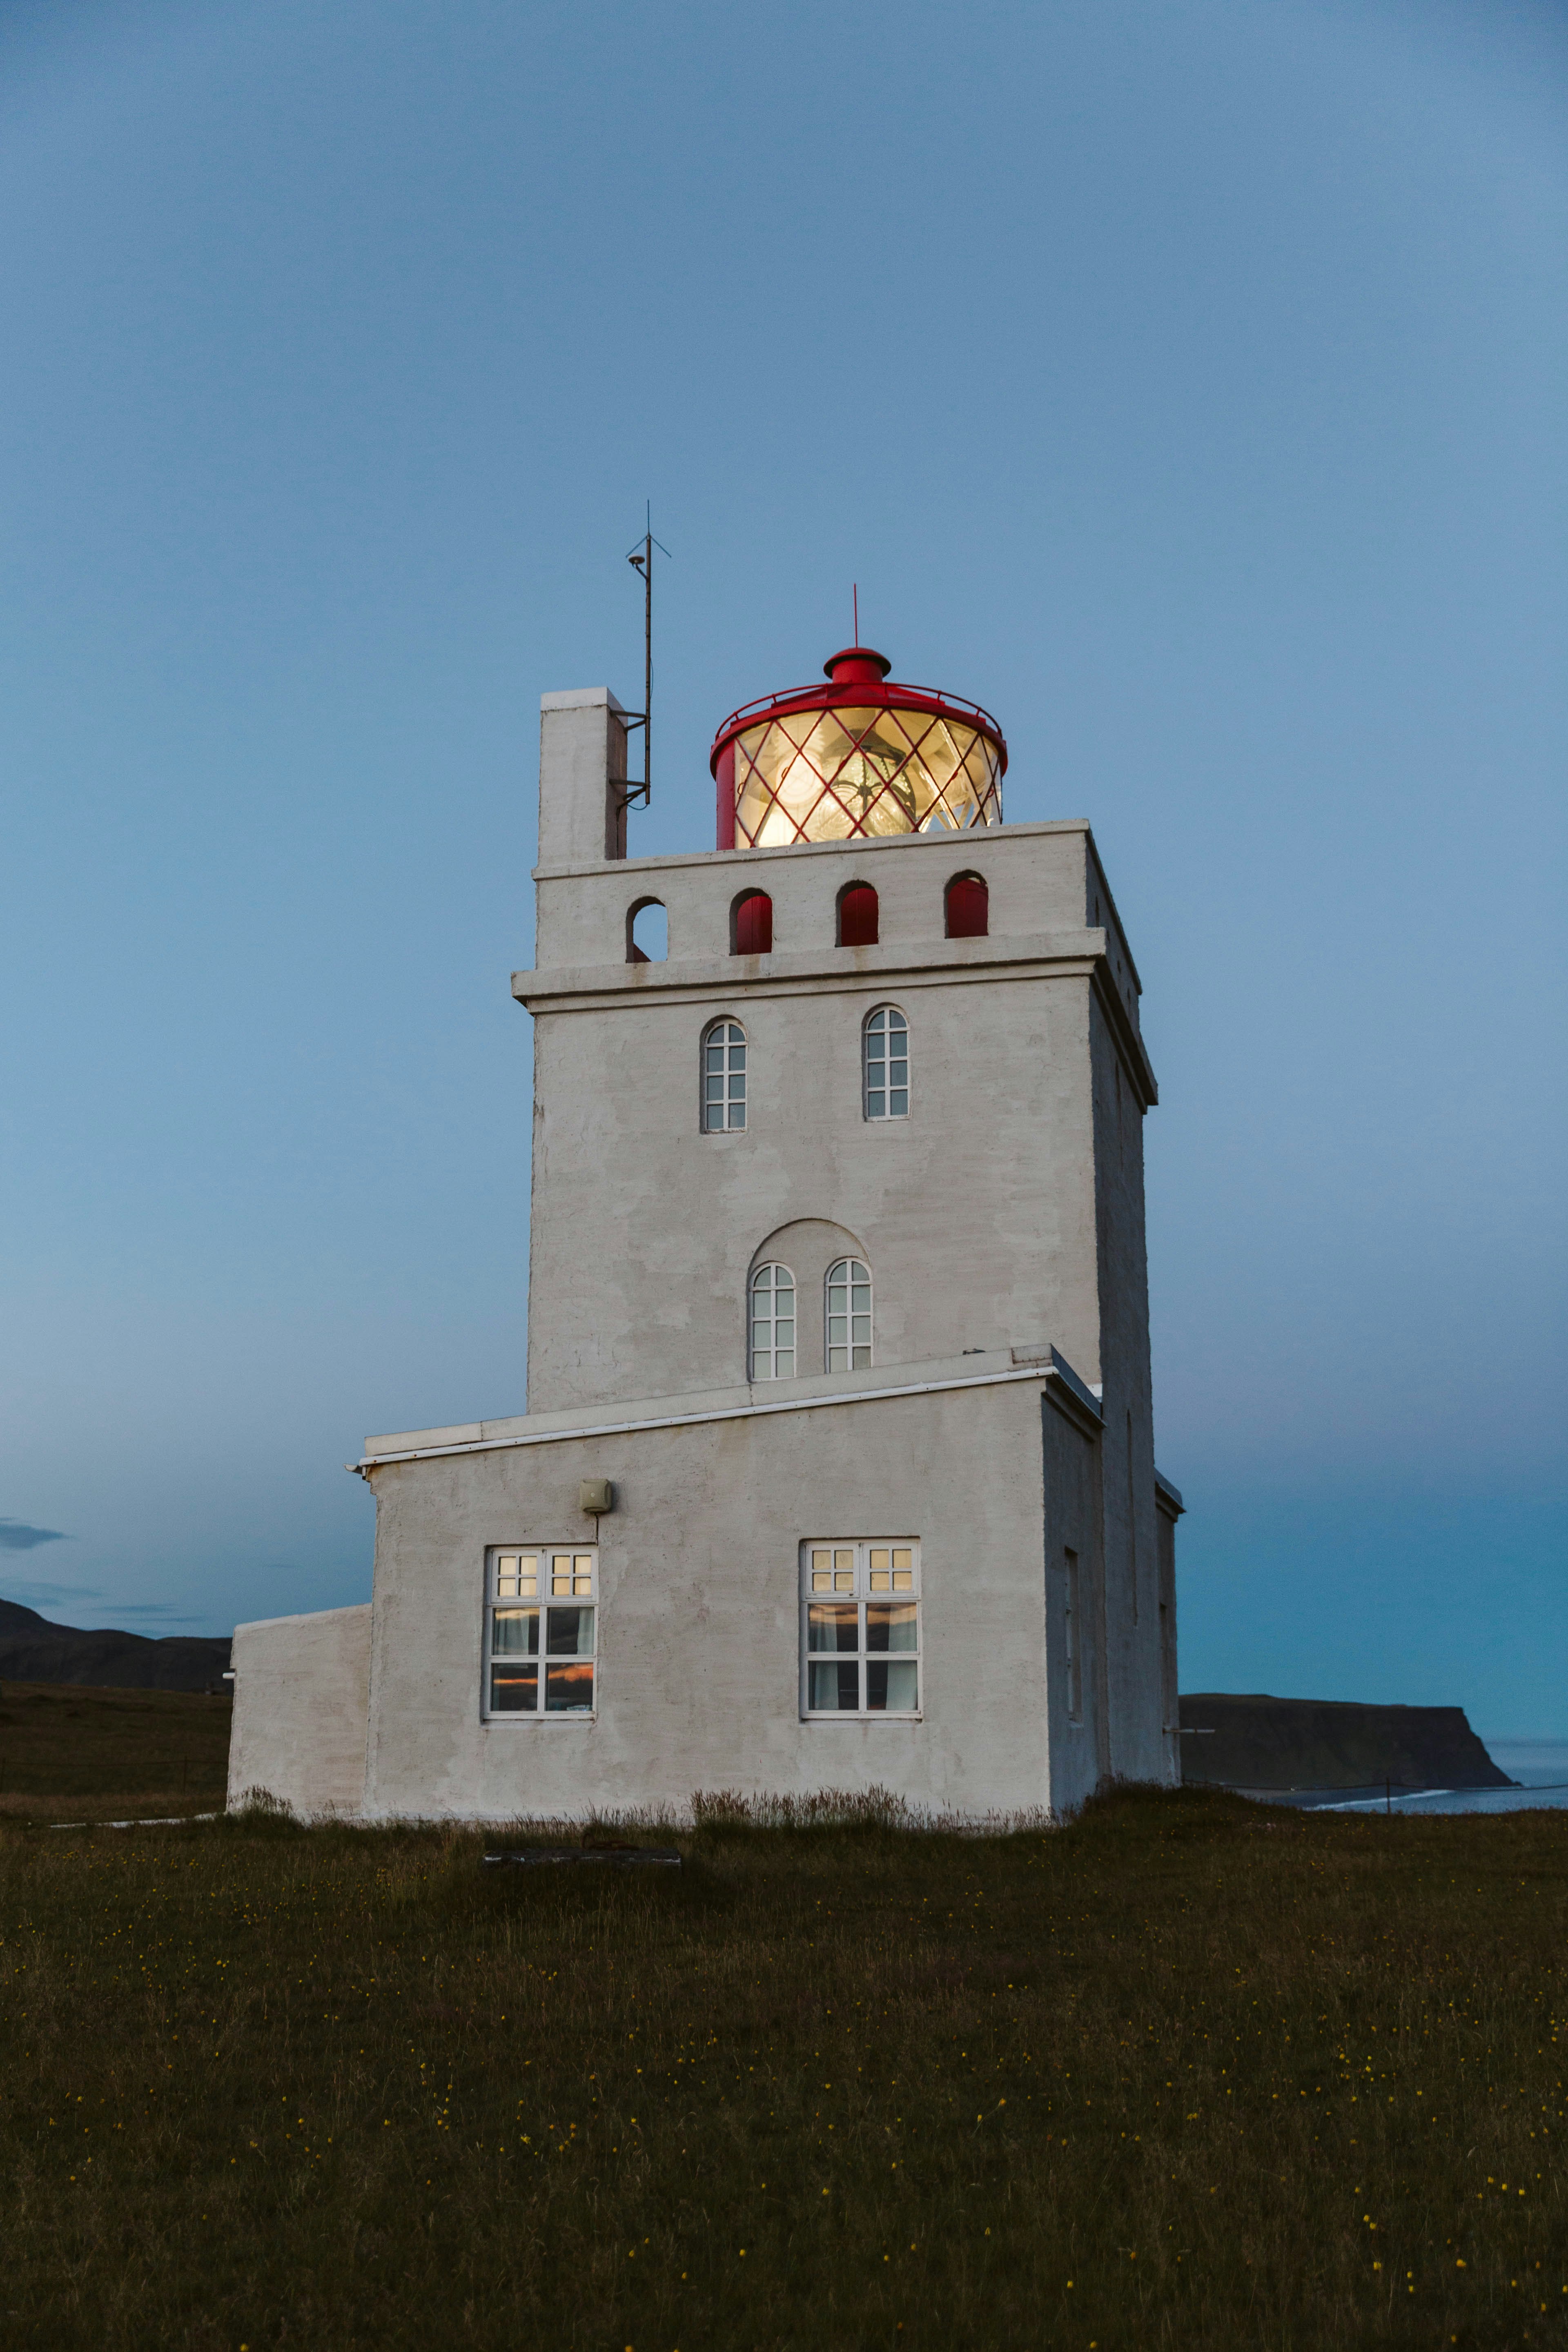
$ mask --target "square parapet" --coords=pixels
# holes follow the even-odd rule
[[[625,966],[625,979],[653,988],[716,963],[737,980],[760,980],[800,969],[803,959],[826,972],[900,964],[909,951],[975,950],[974,961],[989,961],[1006,940],[1099,932],[1100,940],[1081,940],[1079,952],[1100,957],[1131,1027],[1138,1030],[1141,983],[1087,821],[1065,820],[952,833],[918,834],[764,849],[699,853],[538,867],[537,973],[518,975],[513,993],[527,1002],[529,980],[572,970],[583,975]],[[946,889],[951,880],[973,874],[985,883],[989,906],[988,940],[946,940]],[[837,947],[837,905],[847,887],[868,883],[877,892],[879,919],[877,948]],[[772,900],[772,950],[763,956],[731,954],[733,912],[740,900],[762,891]],[[665,907],[668,929],[668,958],[658,963],[633,962],[628,952],[634,911],[651,901]]]

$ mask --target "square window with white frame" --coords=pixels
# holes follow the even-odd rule
[[[487,1554],[483,1713],[487,1721],[527,1717],[590,1717],[595,1709],[597,1550],[593,1547],[495,1548]]]
[[[920,1546],[914,1539],[858,1540],[811,1539],[801,1546],[801,1702],[803,1716],[919,1716],[921,1696]]]

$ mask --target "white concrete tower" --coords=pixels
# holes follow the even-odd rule
[[[1049,1340],[1101,1398],[1105,1580],[1111,1625],[1125,1623],[1126,1672],[1162,1703],[1126,1713],[1155,1724],[1154,1748],[1118,1759],[1119,1769],[1156,1774],[1174,1708],[1173,1602],[1160,1565],[1169,1529],[1157,1504],[1149,1355],[1142,1122],[1157,1092],[1139,1027],[1140,981],[1087,822],[1002,824],[1005,747],[997,723],[975,705],[889,682],[884,657],[857,646],[825,665],[829,683],[745,707],[720,729],[713,749],[719,848],[647,859],[624,856],[625,736],[608,690],[546,697],[542,722],[536,971],[513,975],[513,992],[535,1017],[535,1090],[528,1346],[529,1412],[776,1381],[869,1364],[887,1369]],[[829,1310],[855,1308],[845,1268],[868,1273],[869,1333],[834,1353]],[[650,900],[667,909],[668,959],[640,959],[632,924]],[[890,1034],[907,1067],[903,1088],[879,1087]]]
[[[855,646],[828,662],[828,682],[737,711],[714,741],[718,847],[658,859],[626,857],[626,713],[604,688],[544,698],[536,969],[512,980],[536,1026],[528,1412],[368,1438],[357,1469],[377,1497],[373,1604],[238,1630],[232,1785],[384,1817],[549,1818],[687,1805],[694,1790],[801,1793],[891,1789],[914,1806],[966,1817],[1075,1807],[1110,1776],[1177,1780],[1173,1527],[1181,1499],[1153,1468],[1141,1129],[1155,1087],[1139,1032],[1139,982],[1086,824],[1002,824],[1003,735],[978,707],[889,681],[883,657]],[[635,928],[649,901],[667,910],[668,954],[650,961]]]

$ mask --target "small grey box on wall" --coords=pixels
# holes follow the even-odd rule
[[[579,1484],[579,1507],[584,1513],[598,1516],[612,1512],[615,1507],[615,1490],[611,1481],[603,1479],[584,1479]]]

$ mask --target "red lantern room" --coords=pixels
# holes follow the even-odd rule
[[[713,742],[710,765],[717,784],[717,845],[721,850],[942,830],[957,833],[1001,823],[1001,779],[1008,764],[1005,743],[996,721],[980,706],[920,688],[888,682],[889,660],[868,648],[855,646],[835,654],[824,667],[828,685],[777,694],[742,707],[723,722]]]

